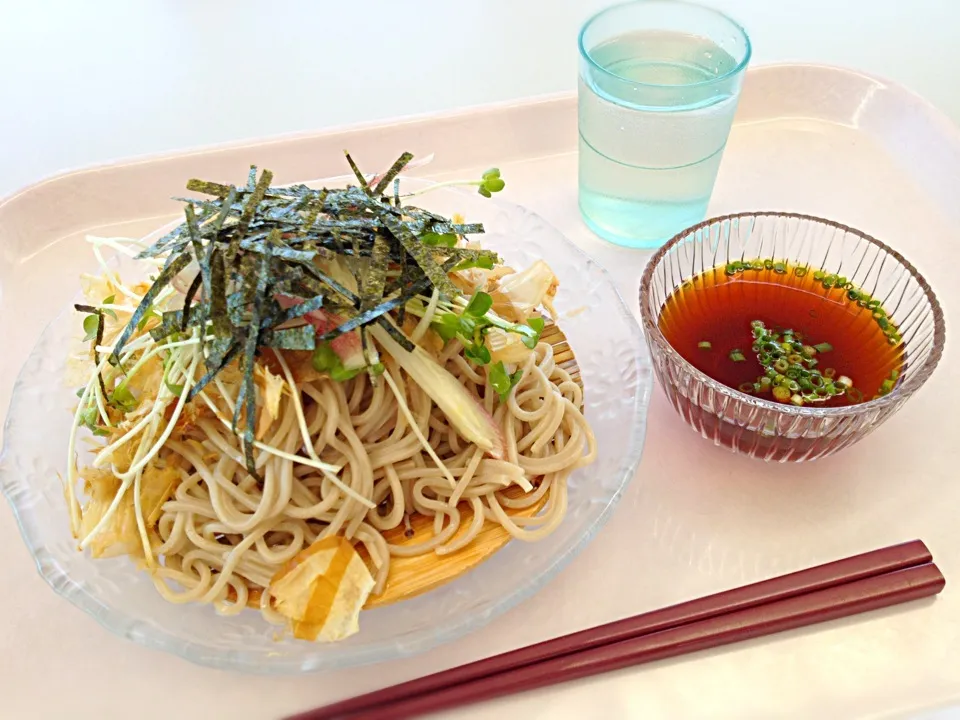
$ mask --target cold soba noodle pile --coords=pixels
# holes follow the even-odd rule
[[[336,640],[357,631],[359,609],[386,587],[392,557],[435,554],[437,561],[470,545],[487,522],[498,524],[518,540],[538,540],[553,531],[565,516],[567,476],[595,458],[595,438],[582,415],[582,387],[554,361],[552,346],[540,339],[558,282],[544,261],[516,270],[465,238],[483,229],[412,207],[394,179],[412,157],[405,153],[387,173],[370,179],[353,167],[359,184],[342,189],[273,188],[268,170],[239,188],[197,181],[187,184],[205,200],[186,200],[186,221],[145,250],[126,240],[91,238],[103,275],[83,277],[86,379],[79,393],[65,486],[73,533],[95,557],[129,554],[149,573],[162,596],[173,603],[208,602],[225,615],[256,605],[270,622],[289,626],[298,639]],[[152,282],[128,285],[103,261],[108,248],[145,262]],[[396,540],[415,514],[432,519],[434,533],[421,543]],[[494,169],[474,184],[485,197],[504,188]],[[93,460],[78,467],[77,453],[88,443]]]

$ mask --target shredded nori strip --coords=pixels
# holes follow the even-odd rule
[[[257,392],[252,372],[260,347],[282,350],[313,350],[318,340],[314,326],[302,320],[311,313],[342,318],[341,324],[318,339],[332,340],[344,333],[359,329],[370,373],[377,353],[364,332],[370,323],[378,323],[409,351],[414,346],[401,330],[406,303],[419,296],[424,303],[435,290],[450,299],[462,295],[447,274],[464,263],[496,264],[498,257],[490,251],[425,244],[420,238],[428,234],[461,236],[483,232],[483,225],[460,223],[418,207],[402,204],[399,176],[413,157],[404,153],[371,185],[351,157],[344,153],[358,184],[343,188],[271,187],[272,172],[251,167],[247,181],[239,186],[191,178],[186,188],[205,197],[185,200],[185,221],[139,254],[138,258],[163,258],[165,264],[114,345],[110,360],[116,365],[124,347],[163,289],[194,260],[198,266],[181,309],[163,313],[160,324],[150,331],[157,342],[190,330],[203,339],[204,373],[188,394],[192,399],[227,366],[238,361],[243,376],[234,419],[238,425],[245,413],[246,423],[235,429],[242,434],[247,470],[255,474],[252,452]],[[345,286],[330,263],[337,263],[356,278],[358,292]]]
[[[167,311],[162,314],[160,324],[149,331],[155,341],[159,341],[175,333],[182,332],[184,328],[198,326],[209,318],[209,306],[204,303],[175,311]]]
[[[363,295],[360,310],[364,311],[374,307],[383,297],[386,281],[387,266],[390,247],[386,239],[378,233],[374,238],[370,265],[363,283]]]
[[[303,302],[288,308],[284,311],[283,315],[279,320],[279,324],[301,317],[309,313],[319,309],[323,306],[325,299],[323,295],[317,295]]]
[[[440,292],[449,296],[458,296],[459,292],[437,262],[430,248],[422,244],[414,234],[398,220],[386,213],[381,216],[384,223],[393,236],[397,238]]]
[[[263,312],[263,301],[270,283],[271,248],[279,241],[279,230],[274,230],[264,246],[259,265],[255,286],[255,294],[251,301],[250,321],[246,329],[242,366],[243,380],[238,396],[233,422],[233,431],[236,432],[242,406],[246,422],[242,435],[247,472],[260,483],[264,482],[255,467],[254,448],[256,421],[256,388],[254,380],[254,371],[260,336],[260,323]],[[248,286],[252,286],[254,282],[248,282]]]
[[[187,399],[191,400],[209,384],[217,374],[233,361],[242,349],[239,343],[232,341],[226,348],[221,351],[218,349],[217,355],[219,356],[219,361],[212,361],[214,354],[212,351],[207,358],[206,367],[207,371],[196,384],[192,386]],[[217,345],[219,342],[230,341],[229,338],[221,340],[214,341],[213,345]]]
[[[182,318],[181,330],[186,332],[188,325],[188,321],[190,314],[190,309],[194,299],[203,281],[203,276],[202,272],[198,272],[195,276],[189,287],[185,297]]]
[[[287,350],[314,350],[316,346],[316,329],[308,324],[303,326],[263,331],[260,335],[259,342],[261,346]]]
[[[211,195],[223,198],[227,197],[231,189],[231,186],[195,179],[189,179],[186,185],[186,189],[204,194]]]
[[[404,152],[387,172],[383,175],[378,183],[373,189],[373,194],[379,196],[384,192],[389,185],[400,173],[413,158],[412,154],[408,152]]]
[[[111,356],[119,363],[120,355],[124,346],[136,329],[138,324],[152,306],[158,294],[171,281],[173,277],[187,266],[191,260],[190,254],[186,253],[174,257],[161,271],[143,298],[116,342]]]
[[[483,233],[483,226],[479,224],[458,224],[445,221],[441,222],[434,222],[429,229],[430,231],[440,235],[450,233],[454,233],[460,235]]]
[[[462,260],[476,261],[482,258],[488,259],[491,263],[495,264],[499,263],[500,259],[496,252],[489,250],[481,250],[465,248],[444,248],[445,253],[449,256]]]
[[[351,169],[358,180],[360,186],[367,195],[371,194],[371,190],[364,176],[349,153],[345,149],[344,154]]]
[[[261,174],[260,179],[252,190],[244,206],[244,209],[234,235],[236,243],[239,243],[241,239],[248,229],[256,211],[262,200],[273,177],[272,171],[264,170]],[[251,166],[251,180],[255,178],[256,166]],[[231,254],[236,257],[238,254],[235,248],[231,248]]]
[[[388,332],[399,345],[409,352],[414,351],[414,343],[407,338],[400,329],[384,317],[382,316],[375,321]]]
[[[424,278],[419,281],[407,287],[404,293],[394,297],[354,317],[321,336],[319,340],[329,340],[334,339],[340,335],[353,330],[377,319],[394,309],[401,308],[411,299],[426,289],[430,284],[428,278]]]
[[[232,333],[232,329],[228,316],[226,294],[226,275],[225,262],[222,251],[218,248],[213,248],[210,260],[211,295],[209,300],[210,306],[210,316],[212,320],[214,334],[221,338]]]
[[[290,260],[295,260],[301,262],[311,262],[317,254],[316,251],[310,251],[298,250],[288,247],[276,247],[271,250],[271,255]],[[260,238],[256,239],[249,239],[241,241],[240,245],[241,249],[260,254],[265,251],[266,238]]]

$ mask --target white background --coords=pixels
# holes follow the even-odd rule
[[[0,2],[0,194],[68,168],[131,156],[459,107],[574,89],[576,76],[576,31],[585,17],[608,3],[598,0],[314,0],[260,1],[248,0],[113,0]],[[799,60],[851,66],[904,83],[960,121],[960,82],[946,61],[960,39],[960,4],[952,0],[714,0],[745,25],[755,44],[754,64]],[[64,686],[77,693],[77,718],[109,706],[95,696],[109,691],[109,667],[102,688],[80,688],[66,680]],[[6,662],[27,663],[40,678],[45,659],[32,656],[29,647],[0,646]],[[181,662],[141,651],[131,655],[147,662],[142,673],[158,672],[156,692],[163,692],[163,670]],[[100,657],[120,641],[99,630],[94,636],[102,646],[85,648]],[[295,681],[256,681],[252,684],[283,694]],[[81,657],[85,649],[69,646],[76,639],[64,638],[64,652]],[[4,623],[43,622],[42,617],[5,618]],[[211,718],[217,713],[214,697],[201,704]],[[37,716],[43,716],[43,698],[37,697]],[[16,630],[0,637],[18,638]]]
[[[61,170],[136,155],[432,111],[575,89],[577,63],[576,33],[583,20],[613,0],[0,0],[0,195]],[[929,99],[956,119],[960,119],[960,82],[949,62],[960,38],[960,4],[954,0],[712,0],[743,23],[754,41],[754,63],[802,60],[855,67],[901,82]]]

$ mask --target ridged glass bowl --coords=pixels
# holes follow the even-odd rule
[[[745,455],[772,461],[805,461],[826,457],[860,440],[897,411],[930,377],[941,357],[945,336],[944,314],[929,284],[903,256],[874,238],[836,222],[798,214],[763,212],[738,214],[709,219],[675,236],[651,258],[641,278],[640,295],[642,322],[657,378],[671,403],[689,425],[707,439]],[[687,280],[714,267],[756,258],[767,258],[847,277],[852,284],[880,301],[902,334],[904,365],[899,379],[890,394],[856,405],[834,408],[799,407],[775,402],[725,386],[696,369],[672,348],[658,327],[659,315],[668,297]],[[716,307],[716,320],[723,322],[723,307]]]
[[[0,471],[0,486],[14,509],[23,536],[42,575],[54,590],[117,634],[152,648],[173,653],[199,664],[246,672],[288,674],[337,669],[413,655],[478,629],[537,591],[575,556],[605,523],[635,471],[642,453],[652,378],[649,356],[638,325],[606,271],[539,216],[519,206],[450,188],[433,191],[416,204],[447,215],[457,212],[486,226],[483,245],[500,253],[508,263],[522,268],[541,258],[548,262],[561,282],[556,304],[562,329],[576,355],[585,391],[585,413],[599,441],[597,462],[574,473],[568,481],[568,511],[557,531],[538,543],[511,542],[486,562],[446,585],[412,599],[361,613],[360,632],[339,643],[321,644],[276,637],[277,630],[252,609],[231,617],[218,617],[210,605],[172,605],[161,598],[148,577],[127,558],[93,559],[79,551],[70,533],[60,477],[64,475],[68,437],[76,396],[64,380],[67,353],[79,330],[76,313],[68,309],[48,325],[16,380],[5,429]],[[425,180],[404,180],[405,190],[426,187]]]

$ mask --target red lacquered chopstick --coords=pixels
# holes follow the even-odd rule
[[[876,576],[716,617],[628,640],[562,656],[456,686],[446,687],[427,694],[341,716],[353,720],[397,720],[418,717],[437,711],[582,678],[631,666],[811,625],[934,595],[944,588],[945,581],[938,568],[930,563]]]
[[[919,539],[814,567],[585,630],[488,658],[294,716],[291,720],[328,720],[353,716],[352,714],[378,707],[391,706],[408,698],[414,698],[534,664],[682,626],[835,587],[840,585],[931,562],[933,556]]]

